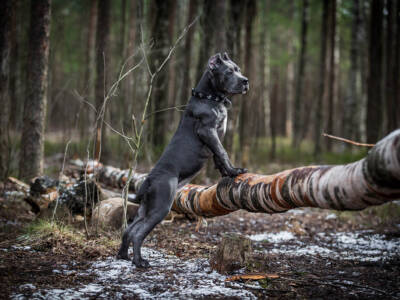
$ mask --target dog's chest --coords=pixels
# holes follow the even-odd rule
[[[225,107],[223,106],[222,106],[218,108],[219,113],[218,116],[217,127],[218,135],[220,139],[224,137],[226,132],[227,126],[227,111]]]

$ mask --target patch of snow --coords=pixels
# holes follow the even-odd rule
[[[325,217],[325,220],[337,219],[337,215],[333,213],[330,214]]]
[[[293,209],[288,212],[295,215],[300,215],[305,213],[305,210],[301,208],[295,208],[297,209]]]
[[[303,241],[297,240],[291,244],[279,244],[279,247],[274,247],[265,251],[269,253],[274,253],[295,256],[312,256],[319,255],[319,256],[342,260],[371,261],[378,261],[385,260],[400,254],[400,238],[396,238],[389,240],[385,239],[385,235],[373,234],[369,231],[361,231],[359,232],[342,232],[330,234],[324,233],[316,234],[312,240]]]
[[[117,260],[111,257],[93,262],[88,269],[78,275],[87,276],[94,276],[93,282],[87,285],[73,288],[62,289],[42,289],[27,297],[22,293],[13,295],[13,299],[29,299],[33,298],[48,299],[86,299],[97,297],[108,299],[135,298],[146,299],[150,298],[169,299],[188,299],[228,297],[235,297],[243,299],[256,299],[253,293],[242,289],[239,283],[225,282],[226,277],[211,270],[206,259],[200,259],[182,260],[176,257],[148,248],[142,248],[143,257],[150,260],[151,265],[149,269],[138,269],[129,261]]]
[[[269,233],[257,234],[248,236],[251,240],[256,241],[265,241],[265,240],[271,243],[278,243],[294,239],[295,237],[291,232],[287,231],[280,231],[282,232],[274,233]]]
[[[31,250],[31,247],[29,246],[20,246],[12,245],[11,248],[17,250]]]

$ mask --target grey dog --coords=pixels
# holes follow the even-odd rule
[[[129,245],[133,242],[133,263],[138,267],[144,268],[149,266],[149,262],[141,257],[141,248],[143,241],[156,225],[162,221],[171,208],[176,190],[190,181],[201,169],[209,157],[213,156],[216,168],[220,171],[221,175],[233,177],[246,172],[246,169],[233,167],[223,146],[221,140],[225,134],[227,122],[227,107],[231,104],[226,95],[245,94],[249,89],[249,83],[247,78],[242,75],[239,67],[230,59],[226,53],[222,54],[218,53],[210,58],[206,70],[196,88],[192,90],[192,95],[184,112],[177,130],[160,158],[138,191],[137,198],[141,203],[136,217],[123,234],[122,243],[117,258],[122,259],[129,259],[128,254]]]

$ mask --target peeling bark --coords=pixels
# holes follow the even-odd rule
[[[224,177],[214,186],[205,186],[190,184],[186,185],[176,194],[172,209],[177,212],[189,215],[212,217],[228,214],[239,209],[243,209],[251,212],[274,213],[281,213],[297,207],[317,207],[326,209],[345,210],[360,210],[373,205],[378,205],[400,198],[400,129],[393,132],[374,146],[365,158],[356,162],[344,165],[323,166],[307,166],[283,171],[273,175],[262,175],[247,173],[234,178]],[[128,171],[97,165],[100,181],[117,186],[121,186],[126,182]],[[136,191],[145,178],[146,174],[135,173],[130,188]],[[95,169],[89,168],[88,172]]]

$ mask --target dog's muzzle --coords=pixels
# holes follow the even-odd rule
[[[243,89],[242,94],[246,94],[249,90],[249,83],[247,83],[247,84],[243,86]]]

